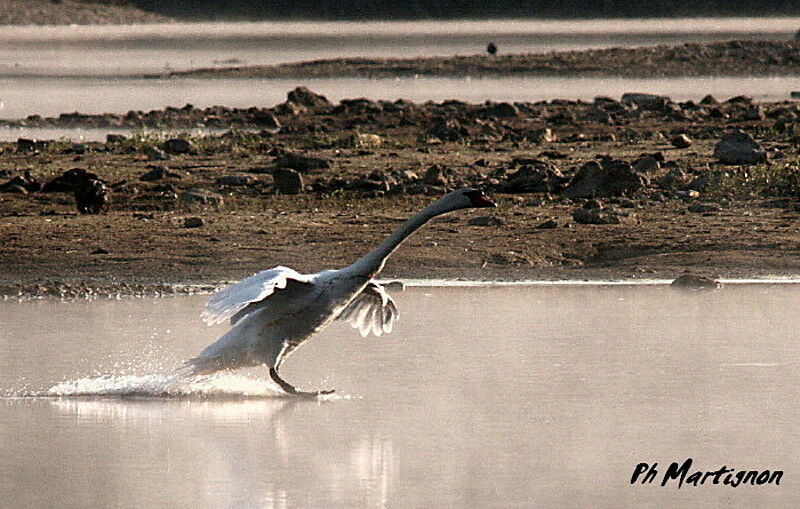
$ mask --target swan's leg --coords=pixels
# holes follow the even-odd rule
[[[323,395],[332,394],[335,390],[326,390],[309,392],[299,391],[293,386],[281,378],[274,367],[270,367],[269,372],[272,379],[274,381],[288,394],[300,396],[313,397]]]

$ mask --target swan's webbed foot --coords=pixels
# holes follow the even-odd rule
[[[315,398],[319,396],[328,395],[334,393],[336,390],[330,390],[312,391],[308,392],[304,391],[300,391],[280,377],[274,367],[270,367],[269,370],[270,375],[273,381],[279,385],[283,391],[290,395],[308,398]]]

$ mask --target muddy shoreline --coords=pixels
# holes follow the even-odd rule
[[[303,88],[291,91],[286,102],[270,108],[180,108],[112,115],[158,126],[224,124],[237,127],[220,135],[200,137],[150,134],[129,138],[112,136],[104,143],[28,140],[0,145],[0,295],[22,296],[148,295],[198,292],[279,264],[308,272],[344,266],[370,250],[406,218],[448,190],[466,186],[482,188],[500,203],[497,211],[467,211],[436,219],[407,241],[388,263],[383,278],[499,280],[619,280],[672,279],[687,271],[717,278],[797,277],[800,273],[800,171],[798,159],[800,111],[797,102],[757,103],[744,96],[678,103],[665,97],[630,94],[624,98],[599,97],[593,102],[557,100],[534,103],[467,104],[457,101],[417,104],[406,101],[344,100],[336,105]],[[724,161],[717,148],[722,138],[737,129],[757,147],[752,163]],[[72,126],[91,125],[108,116],[67,115],[55,118]],[[79,199],[101,201],[87,206],[79,213]]]
[[[792,76],[800,73],[800,41],[729,41],[710,43],[689,43],[673,46],[664,45],[632,48],[611,48],[529,54],[509,54],[406,58],[344,58],[272,65],[239,66],[178,71],[152,77],[254,78],[265,79],[302,79],[351,77],[364,78],[440,77],[542,76],[650,78],[692,76]]]

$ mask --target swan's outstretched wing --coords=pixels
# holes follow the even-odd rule
[[[270,296],[277,290],[286,288],[289,281],[296,281],[302,283],[310,283],[314,276],[301,274],[289,268],[280,266],[260,272],[241,281],[225,288],[212,295],[207,299],[204,311],[201,313],[201,317],[208,325],[212,325],[224,322],[252,303],[260,301]]]
[[[365,337],[371,332],[379,337],[383,333],[390,333],[399,316],[395,303],[382,286],[371,281],[337,318],[348,321],[352,327],[359,329],[360,334]]]

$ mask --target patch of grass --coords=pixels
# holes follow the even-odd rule
[[[800,160],[793,161],[744,167],[731,171],[726,172],[722,180],[721,191],[726,191],[738,197],[745,198],[778,197],[800,197]]]

